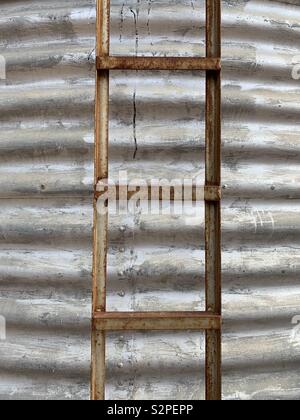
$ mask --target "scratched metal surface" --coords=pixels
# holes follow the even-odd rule
[[[0,314],[7,318],[7,340],[0,343],[0,399],[87,399],[89,395],[92,192],[93,176],[93,122],[94,78],[93,63],[95,7],[94,0],[32,0],[6,1],[0,0],[0,52],[7,60],[7,79],[0,81],[0,221]],[[300,224],[299,211],[300,186],[299,165],[299,81],[292,79],[293,66],[299,54],[300,1],[224,0],[223,5],[223,105],[223,178],[224,192],[223,219],[224,383],[224,399],[300,399],[300,338],[290,320],[300,312],[299,251]],[[203,177],[203,118],[204,84],[202,75],[179,73],[116,73],[111,79],[111,115],[110,172],[115,176],[120,169],[128,171],[130,177]],[[108,305],[111,310],[204,309],[203,208],[196,217],[142,216],[110,217],[110,238]],[[203,335],[194,333],[111,335],[108,341],[108,398],[203,398]],[[112,0],[112,54],[193,55],[204,54],[203,1],[130,1]]]

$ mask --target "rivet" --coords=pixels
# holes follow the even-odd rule
[[[125,297],[125,293],[126,292],[122,291],[117,294],[121,297]]]
[[[120,232],[124,233],[126,231],[126,227],[125,226],[121,226],[120,228]]]
[[[122,369],[124,366],[124,364],[122,363],[118,363],[118,368]]]
[[[271,190],[273,191],[277,188],[274,186],[275,185],[271,186]]]

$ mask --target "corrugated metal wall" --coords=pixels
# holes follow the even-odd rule
[[[1,53],[7,61],[7,79],[0,82],[0,160],[0,314],[7,317],[7,340],[0,343],[0,398],[85,399],[89,397],[92,193],[93,175],[93,139],[95,12],[94,0],[30,0],[10,1],[0,0]],[[300,313],[299,248],[300,227],[299,206],[299,81],[292,79],[293,65],[299,52],[300,9],[297,1],[225,0],[223,4],[224,69],[223,78],[223,182],[224,186],[223,235],[224,256],[223,293],[225,322],[224,331],[224,399],[288,398],[300,399],[300,339],[291,320]],[[110,165],[111,175],[126,169],[131,177],[183,177],[204,176],[204,119],[204,79],[196,73],[116,73],[112,74]],[[143,216],[111,218],[109,266],[109,310],[204,309],[203,208],[196,217]],[[111,335],[108,345],[108,398],[203,398],[203,335],[191,333],[154,334]],[[202,55],[204,50],[203,0],[148,0],[130,1],[112,0],[112,50],[113,54]]]

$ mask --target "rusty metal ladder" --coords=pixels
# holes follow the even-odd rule
[[[97,0],[97,69],[95,131],[95,188],[94,211],[94,256],[93,281],[92,361],[92,400],[105,400],[106,333],[112,331],[128,331],[189,330],[206,332],[206,400],[221,400],[221,277],[221,104],[221,0],[206,0],[206,58],[155,57],[113,57],[109,56],[110,32],[110,0]],[[103,208],[99,215],[99,205],[107,208],[108,202],[99,203],[98,182],[106,182],[108,178],[109,99],[109,70],[197,70],[206,72],[206,171],[204,192],[205,206],[206,280],[206,312],[116,312],[110,313],[106,311],[107,254],[108,250],[108,212]]]

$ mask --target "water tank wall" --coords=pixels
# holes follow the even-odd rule
[[[95,0],[0,0],[0,54],[7,67],[0,76],[0,314],[7,321],[7,338],[0,343],[0,399],[89,399],[93,165],[93,121],[95,82],[94,62],[95,42]],[[295,317],[300,315],[299,245],[300,233],[299,201],[300,195],[299,155],[300,1],[223,0],[223,303],[224,314],[223,355],[223,399],[300,399],[300,339]],[[188,178],[204,175],[204,77],[197,73],[113,72],[111,79],[110,174],[116,176],[120,170],[127,171],[129,177]],[[110,235],[108,305],[110,310],[189,310],[204,309],[204,278],[203,207],[194,216],[126,216],[110,218]],[[183,333],[111,334],[108,339],[107,364],[107,397],[116,399],[204,398],[203,334]],[[204,0],[112,0],[111,47],[113,54],[139,54],[196,56],[204,53]]]

